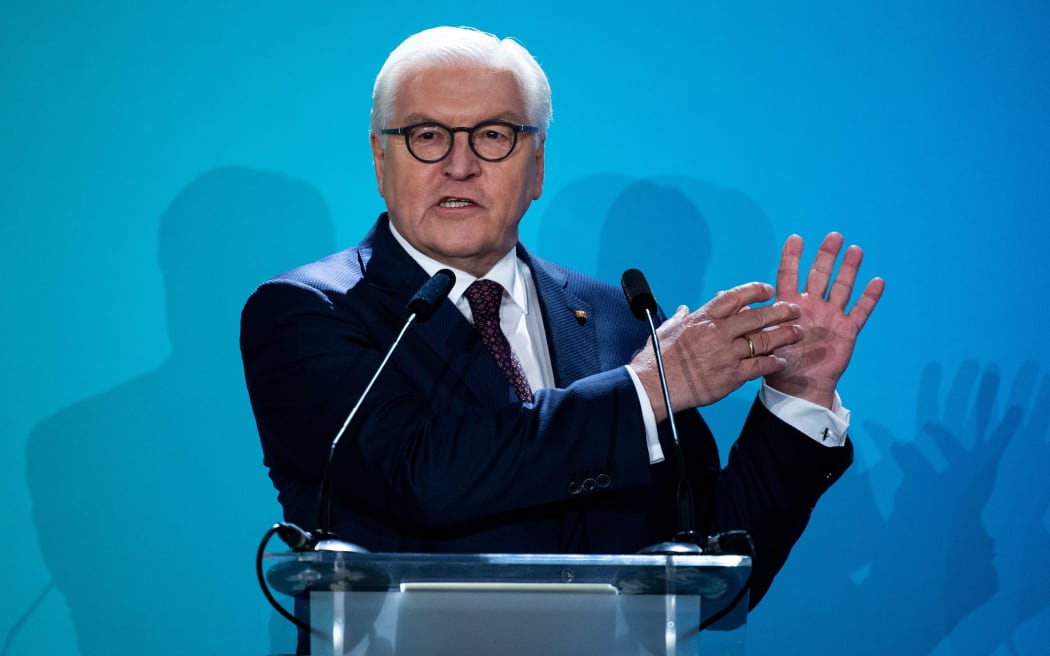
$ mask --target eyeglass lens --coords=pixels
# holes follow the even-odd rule
[[[517,133],[513,126],[501,123],[482,123],[470,130],[468,136],[471,147],[476,154],[483,159],[496,161],[509,156],[516,143]],[[453,144],[453,130],[437,124],[426,124],[413,127],[406,136],[408,146],[413,155],[424,161],[437,161],[444,158],[451,151]]]

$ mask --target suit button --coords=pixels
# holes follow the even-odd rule
[[[570,495],[578,495],[581,491],[581,487],[579,483],[573,480],[568,487],[568,491]]]
[[[582,485],[584,492],[590,492],[594,490],[597,486],[596,482],[594,478],[588,478],[583,481]]]
[[[611,476],[604,474],[600,474],[595,479],[598,487],[603,488],[608,487],[611,483]]]

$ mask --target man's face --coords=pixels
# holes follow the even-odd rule
[[[453,152],[437,163],[421,163],[409,153],[402,135],[388,135],[385,151],[377,135],[370,136],[379,192],[384,197],[393,226],[417,249],[436,260],[481,277],[518,242],[518,223],[531,202],[541,195],[543,176],[543,142],[530,133],[521,133],[511,155],[498,163],[481,160],[470,148],[466,132],[455,133]],[[401,79],[398,98],[389,129],[432,120],[451,127],[470,126],[489,120],[504,120],[527,124],[523,96],[512,73],[478,67],[451,67],[439,66],[410,72]]]

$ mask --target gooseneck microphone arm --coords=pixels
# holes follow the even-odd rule
[[[636,269],[627,269],[621,277],[621,285],[627,301],[635,317],[648,323],[652,340],[659,378],[672,435],[678,474],[676,506],[677,510],[677,531],[672,543],[663,543],[647,548],[644,552],[696,552],[700,550],[698,537],[695,530],[695,519],[692,493],[683,451],[681,447],[670,397],[654,317],[657,312],[657,304],[650,288],[642,272]]]
[[[331,443],[323,471],[318,493],[317,510],[317,531],[305,541],[300,541],[298,547],[289,544],[293,549],[307,551],[316,549],[319,542],[332,538],[331,497],[329,472],[336,448],[359,409],[405,334],[414,321],[424,322],[428,320],[447,297],[455,282],[455,275],[448,269],[442,269],[429,278],[409,302],[407,306],[408,317],[397,337],[387,351],[384,358],[347,416]]]
[[[654,352],[665,405],[670,422],[673,439],[676,449],[681,449],[668,388],[665,370],[655,324],[654,316],[657,311],[657,304],[648,284],[642,272],[636,269],[627,269],[621,279],[621,285],[630,307],[636,318],[648,322],[654,347]]]
[[[455,275],[449,269],[442,269],[424,283],[407,305],[408,317],[400,332],[345,420],[331,443],[320,483],[316,508],[317,529],[312,533],[304,530],[294,524],[284,522],[276,524],[266,533],[257,550],[256,559],[256,573],[259,584],[268,602],[283,616],[301,629],[326,640],[328,636],[291,614],[278,603],[269,590],[263,571],[263,558],[266,545],[272,535],[277,534],[284,543],[294,551],[326,551],[365,552],[364,548],[337,539],[331,532],[331,494],[328,474],[336,448],[369,392],[413,321],[423,322],[429,319],[449,294],[455,282]]]

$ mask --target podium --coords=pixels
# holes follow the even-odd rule
[[[696,555],[434,554],[328,552],[273,552],[264,555],[269,586],[284,594],[308,601],[312,656],[466,655],[533,656],[591,655],[626,656],[728,655],[743,654],[748,602],[745,588],[751,566],[750,557],[731,555]],[[705,620],[724,613],[710,628],[699,630]]]

